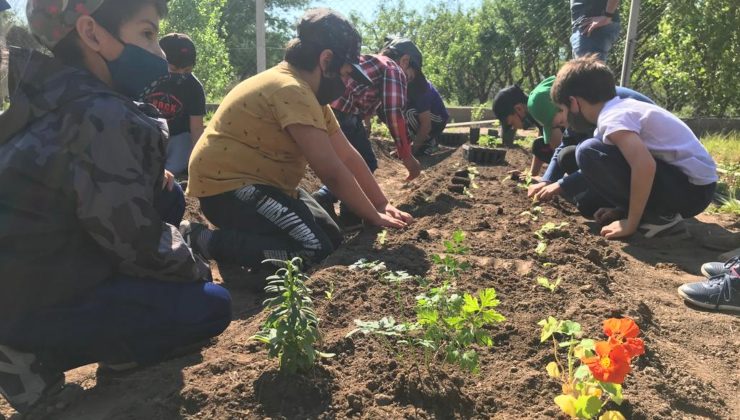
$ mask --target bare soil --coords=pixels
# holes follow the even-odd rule
[[[699,279],[699,266],[720,254],[705,238],[730,237],[740,227],[735,219],[703,215],[689,225],[694,238],[647,241],[638,237],[626,242],[610,242],[599,237],[595,226],[578,215],[573,207],[561,200],[543,205],[543,213],[536,222],[520,214],[532,206],[523,190],[507,178],[507,171],[528,167],[529,155],[521,149],[509,149],[506,165],[481,167],[474,198],[450,192],[447,187],[455,171],[467,166],[459,149],[445,149],[422,161],[427,168],[420,179],[405,185],[405,168],[389,157],[391,143],[376,141],[376,151],[382,164],[377,177],[394,202],[412,213],[418,221],[406,230],[389,232],[384,246],[376,242],[377,229],[370,228],[347,238],[346,244],[311,273],[311,286],[324,335],[322,350],[337,353],[335,358],[322,360],[313,372],[304,376],[285,377],[277,374],[277,360],[268,360],[264,348],[249,339],[267,315],[260,309],[264,295],[256,292],[265,276],[233,267],[214,267],[215,278],[229,288],[234,298],[234,321],[227,331],[199,352],[115,378],[96,376],[95,364],[67,373],[68,381],[82,388],[68,407],[52,411],[47,417],[62,419],[158,419],[367,418],[559,418],[553,399],[560,387],[543,372],[551,358],[549,346],[540,344],[537,321],[549,315],[580,322],[589,336],[600,337],[602,319],[629,315],[642,327],[648,353],[636,361],[623,389],[627,400],[619,409],[629,419],[740,419],[740,316],[706,312],[685,306],[675,291],[680,284]],[[394,291],[368,274],[349,271],[346,266],[362,258],[383,260],[389,268],[438,279],[428,257],[443,250],[442,242],[457,229],[465,230],[471,250],[464,258],[474,266],[457,281],[458,289],[473,292],[493,286],[502,302],[498,309],[508,319],[491,330],[495,343],[490,349],[481,349],[480,374],[472,375],[446,364],[427,365],[416,358],[395,354],[380,339],[358,335],[346,338],[356,319],[370,320],[389,315],[406,320],[418,288],[414,283],[403,286],[404,305],[397,304]],[[546,221],[569,222],[564,234],[551,240],[546,256],[537,256],[534,232]],[[537,275],[564,279],[554,294],[535,284]],[[203,220],[196,201],[189,201],[187,218]],[[0,419],[14,412],[0,402]],[[318,185],[316,178],[308,178],[307,188]],[[334,298],[329,302],[324,292],[332,289]],[[544,262],[556,263],[551,268],[542,267]]]

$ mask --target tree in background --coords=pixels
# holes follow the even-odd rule
[[[221,36],[225,40],[231,63],[240,79],[244,79],[256,73],[256,39],[255,26],[256,12],[254,0],[226,0],[221,19]],[[289,21],[284,17],[289,9],[307,6],[308,0],[272,0],[265,2],[265,16],[267,27],[266,42],[267,68],[271,67],[281,61],[283,57],[285,44],[293,35],[293,22]]]
[[[220,100],[231,86],[234,80],[233,69],[224,39],[219,32],[223,9],[226,0],[171,0],[169,4],[169,15],[163,23],[161,31],[162,35],[173,32],[186,33],[193,39],[197,49],[197,62],[194,72],[204,85],[207,101],[216,102]]]

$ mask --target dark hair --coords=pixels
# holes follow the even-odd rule
[[[397,62],[398,62],[403,55],[403,54],[398,51],[391,48],[385,47],[379,52],[379,54],[387,57]]]
[[[499,91],[494,98],[492,108],[496,117],[502,121],[515,112],[515,105],[520,104],[526,104],[528,101],[528,97],[518,85],[511,85]]]
[[[302,41],[298,38],[294,38],[287,43],[284,60],[295,67],[302,70],[311,71],[315,69],[319,62],[320,53],[326,48],[322,48],[315,43],[305,42]]]
[[[150,4],[154,5],[160,18],[165,18],[168,12],[167,0],[128,0],[124,1],[114,0],[106,0],[91,16],[95,21],[114,36],[120,37],[120,28],[127,22],[140,12],[143,7]],[[60,41],[52,50],[53,55],[68,65],[79,67],[84,67],[84,60],[79,35],[76,30],[71,32]]]
[[[559,70],[551,89],[551,98],[555,104],[569,105],[569,97],[576,96],[580,97],[592,104],[608,101],[616,96],[616,85],[614,75],[607,65],[594,54],[569,61]]]

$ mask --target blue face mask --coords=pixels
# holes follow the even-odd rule
[[[107,65],[110,72],[116,90],[125,95],[133,99],[140,99],[152,92],[161,82],[169,77],[168,61],[146,50],[135,45],[120,42],[124,45],[123,51],[119,57],[111,61],[107,61]]]

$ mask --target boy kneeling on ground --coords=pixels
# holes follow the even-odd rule
[[[674,115],[657,105],[617,97],[614,76],[605,64],[591,56],[570,61],[561,68],[551,89],[552,99],[570,120],[584,119],[597,125],[595,137],[579,144],[576,150],[576,160],[581,172],[593,190],[613,206],[598,209],[594,215],[595,220],[602,225],[601,234],[610,239],[628,237],[640,229],[648,239],[681,223],[682,219],[692,217],[700,213],[711,203],[718,179],[715,162],[687,125]]]
[[[210,282],[209,265],[194,256],[177,229],[184,210],[183,192],[164,177],[165,125],[147,113],[152,106],[139,106],[131,100],[142,97],[159,78],[167,76],[167,63],[157,41],[158,24],[167,11],[165,0],[29,0],[26,11],[33,35],[54,54],[54,59],[35,52],[13,49],[10,65],[23,64],[22,79],[12,97],[10,109],[0,116],[0,287],[0,392],[18,412],[27,412],[43,398],[61,390],[65,371],[98,361],[102,370],[119,370],[160,361],[189,346],[220,334],[231,322],[231,301],[227,290]]]

